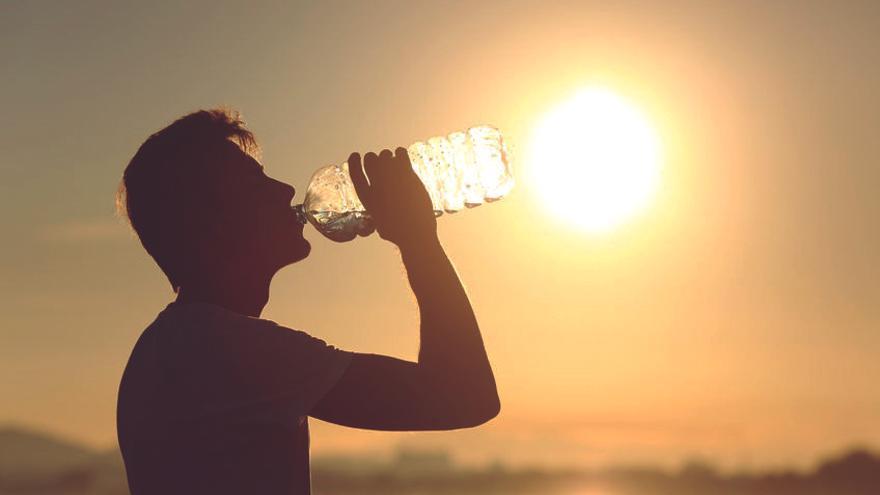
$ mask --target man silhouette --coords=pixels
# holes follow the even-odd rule
[[[351,427],[378,430],[445,430],[477,426],[496,416],[500,408],[494,378],[468,298],[438,239],[430,201],[403,148],[363,156],[353,153],[348,161],[356,191],[375,222],[378,235],[398,246],[421,315],[418,362],[341,350],[309,335],[258,317],[268,300],[270,281],[279,269],[308,257],[310,246],[290,205],[296,191],[291,186],[266,176],[255,156],[257,143],[236,114],[222,109],[190,113],[146,139],[126,168],[117,200],[146,249],[167,276],[177,296],[143,332],[134,347],[120,383],[117,414],[118,437],[132,494],[306,494],[310,493],[308,416]]]

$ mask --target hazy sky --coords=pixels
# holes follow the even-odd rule
[[[548,215],[526,180],[504,201],[440,220],[441,236],[472,297],[495,368],[503,405],[502,416],[484,428],[448,434],[358,432],[313,421],[313,452],[378,451],[400,444],[457,445],[459,458],[542,462],[677,461],[695,455],[718,459],[730,467],[811,462],[818,455],[857,443],[880,446],[880,194],[880,69],[880,2],[549,2],[341,2],[187,2],[185,6],[105,2],[4,2],[0,8],[1,133],[0,222],[4,238],[0,263],[0,420],[43,428],[99,446],[114,444],[117,381],[139,333],[173,297],[161,272],[114,215],[113,195],[124,166],[147,135],[188,111],[224,104],[240,110],[261,141],[267,172],[302,189],[315,167],[344,160],[350,151],[391,147],[485,122],[501,127],[519,157],[539,116],[586,85],[603,85],[634,101],[656,126],[665,150],[661,192],[640,218],[604,236],[589,236]],[[309,332],[343,348],[415,359],[418,345],[416,310],[394,248],[375,237],[336,245],[309,230],[314,255],[277,276],[265,317]],[[519,172],[539,165],[518,161]]]

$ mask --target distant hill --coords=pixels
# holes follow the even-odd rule
[[[51,434],[19,426],[0,426],[0,495],[33,495],[37,494],[66,495],[128,495],[123,463],[118,449],[99,451]]]
[[[39,476],[59,473],[87,465],[92,464],[99,453],[75,442],[59,438],[46,433],[15,426],[0,427],[0,476],[4,477],[17,476]]]

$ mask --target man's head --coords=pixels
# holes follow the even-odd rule
[[[259,150],[252,133],[245,128],[237,113],[224,110],[203,110],[185,116],[149,137],[141,146],[126,168],[117,197],[117,205],[128,218],[144,247],[165,273],[175,290],[183,286],[203,283],[217,274],[237,270],[246,270],[270,275],[285,265],[301,260],[309,254],[310,246],[302,236],[302,227],[290,206],[295,191],[291,186],[268,177],[255,157]]]

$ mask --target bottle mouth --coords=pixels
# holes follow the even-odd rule
[[[305,212],[303,203],[296,205],[290,205],[295,214],[298,222],[304,225],[309,223],[308,218]]]

